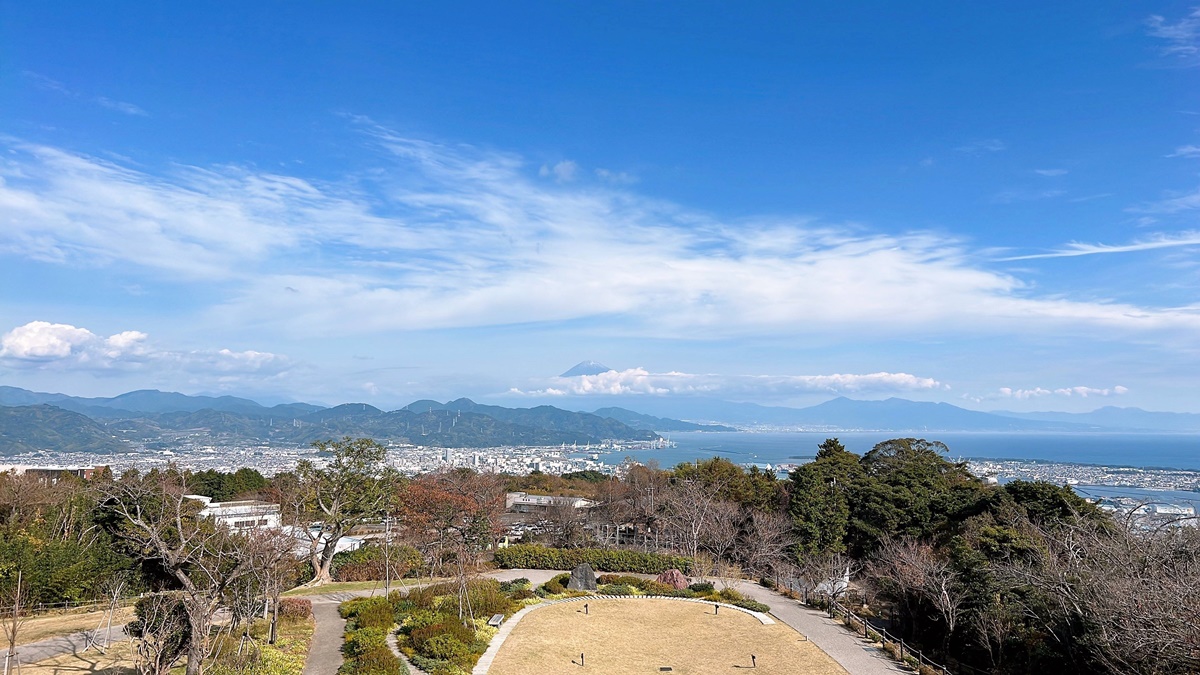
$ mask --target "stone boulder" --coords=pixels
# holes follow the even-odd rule
[[[671,586],[677,590],[681,590],[688,587],[689,583],[687,577],[683,575],[681,571],[677,569],[670,569],[658,575],[656,579],[657,582],[666,584]]]
[[[572,572],[567,584],[567,589],[593,591],[597,590],[596,576],[590,564],[584,563],[576,567]]]

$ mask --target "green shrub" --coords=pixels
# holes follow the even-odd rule
[[[543,584],[541,588],[549,595],[557,595],[562,594],[565,590],[564,586],[554,579],[552,579]]]
[[[457,661],[471,653],[470,647],[452,635],[445,633],[431,636],[424,644],[424,653],[432,658],[450,661]]]
[[[489,579],[474,580],[468,585],[467,596],[470,606],[477,615],[486,615],[501,614],[508,615],[515,611],[515,606],[511,597],[502,592],[499,582]]]
[[[136,619],[128,624],[126,630],[132,637],[158,636],[164,648],[159,653],[158,665],[165,669],[182,657],[192,636],[192,632],[185,605],[180,595],[173,593],[164,593],[144,596],[136,602],[134,607]]]
[[[644,593],[652,595],[671,595],[677,590],[672,585],[652,580],[641,580],[636,587]]]
[[[647,580],[638,577],[627,575],[605,574],[598,577],[598,584],[622,584],[632,586],[636,588]]]
[[[376,646],[361,654],[344,662],[337,672],[341,675],[409,675],[410,671],[401,659],[394,654],[386,644],[382,646]]]
[[[688,589],[696,593],[703,594],[708,594],[714,592],[714,585],[709,582],[697,582],[688,586]]]
[[[417,652],[426,656],[439,658],[428,652],[428,641],[439,635],[448,635],[464,645],[470,644],[475,638],[474,630],[463,625],[456,616],[441,615],[435,623],[425,626],[411,629],[408,633],[408,644]]]
[[[357,599],[343,604],[342,609],[344,618],[353,619],[356,628],[379,628],[386,631],[395,624],[395,616],[391,602],[387,598],[380,597]]]
[[[753,611],[762,613],[766,613],[770,611],[770,607],[768,605],[749,599],[745,599],[731,603],[736,606]]]
[[[370,581],[384,578],[386,574],[386,566],[391,565],[393,578],[417,575],[425,564],[419,551],[411,546],[392,544],[389,556],[385,556],[383,547],[378,545],[370,545],[351,551],[345,551],[335,554],[330,567],[333,578],[338,581]]]
[[[588,563],[596,570],[606,572],[631,572],[647,574],[658,574],[673,568],[680,570],[687,575],[693,566],[690,558],[629,550],[585,548],[575,549],[563,549],[521,544],[498,550],[495,554],[495,563],[502,568],[555,569],[573,569],[583,563]]]
[[[379,628],[361,628],[346,632],[342,653],[348,658],[357,658],[377,647],[382,647],[390,650],[387,644],[387,631]]]
[[[622,596],[635,595],[633,587],[625,584],[609,584],[599,588],[597,592],[602,595]]]
[[[501,582],[500,586],[502,591],[506,593],[511,593],[523,588],[529,588],[531,585],[531,581],[527,578],[522,577],[506,582]]]
[[[409,657],[414,666],[424,671],[430,675],[440,675],[443,673],[450,673],[454,672],[454,665],[448,661],[426,657],[418,654],[415,654]]]
[[[721,601],[727,602],[731,604],[735,604],[745,600],[745,597],[739,592],[731,588],[721,589],[717,594]]]

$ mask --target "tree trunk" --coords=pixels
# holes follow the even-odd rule
[[[191,628],[191,633],[187,653],[186,675],[201,675],[203,671],[203,662],[207,655],[208,639],[212,616],[216,608],[216,600],[189,597],[188,601],[190,605],[187,609],[188,620]]]

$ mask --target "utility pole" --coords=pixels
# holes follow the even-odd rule
[[[385,544],[384,548],[385,556],[385,598],[390,594],[390,538],[390,513],[385,516]]]

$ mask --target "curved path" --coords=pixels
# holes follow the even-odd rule
[[[875,644],[856,636],[821,611],[812,609],[761,586],[747,582],[738,582],[732,586],[746,596],[771,606],[771,616],[798,631],[845,669],[851,675],[892,675],[911,672],[892,660]],[[333,675],[342,663],[341,647],[345,621],[337,614],[337,605],[346,599],[371,594],[370,590],[311,596],[317,623],[304,675]],[[519,569],[491,571],[483,576],[503,581],[525,577],[536,586],[561,573],[560,571]],[[510,632],[516,623],[514,614],[502,627],[487,651],[494,656],[493,645],[498,649],[499,635],[506,635],[505,628]],[[472,675],[487,672],[477,666]]]

